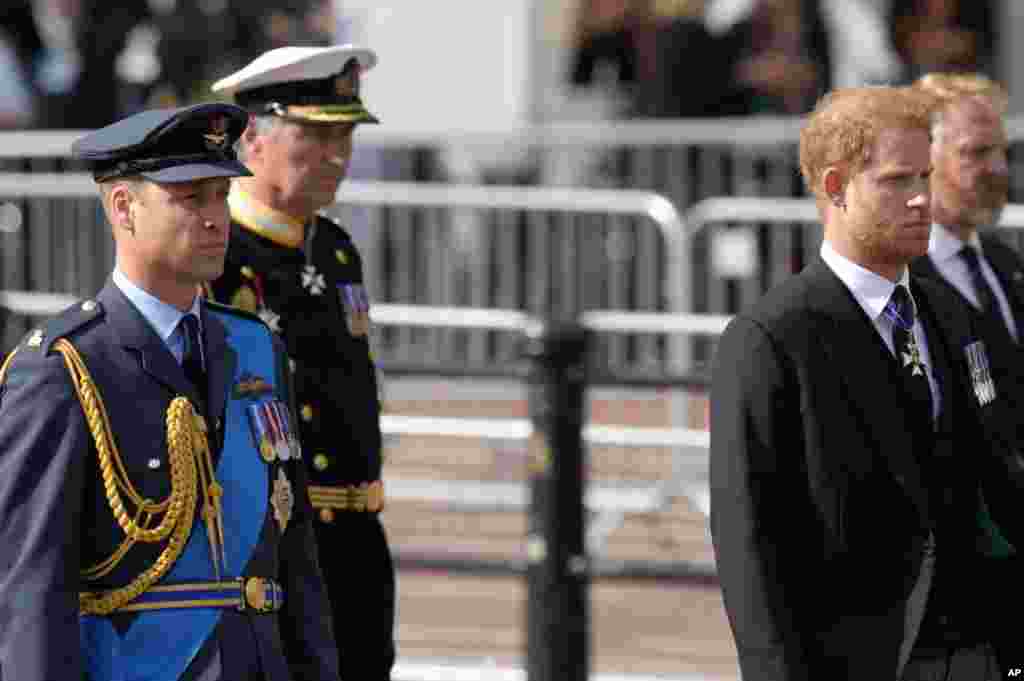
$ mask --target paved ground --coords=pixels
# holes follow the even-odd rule
[[[593,671],[674,676],[706,674],[709,679],[737,679],[735,654],[718,589],[711,585],[613,581],[597,581],[591,590],[592,628],[592,667]],[[426,571],[400,572],[398,641],[400,657],[490,660],[499,665],[521,665],[524,646],[525,584],[514,578],[458,575]],[[383,517],[396,550],[443,555],[456,553],[496,559],[524,556],[525,515],[508,511],[466,512],[444,505],[409,502],[391,503]],[[512,442],[496,448],[460,438],[406,437],[389,441],[386,476],[391,479],[416,479],[510,481],[526,479],[524,448]],[[661,512],[628,514],[608,539],[605,555],[611,558],[697,561],[709,565],[714,559],[704,516],[682,498]],[[473,387],[467,390],[450,384],[389,384],[386,409],[393,414],[506,418],[526,416],[526,406],[515,386]],[[590,481],[651,483],[668,477],[672,468],[667,450],[605,449],[591,452]],[[603,423],[651,426],[669,425],[667,396],[650,393],[598,393],[589,408],[592,420]],[[703,409],[695,408],[691,426],[702,422]]]

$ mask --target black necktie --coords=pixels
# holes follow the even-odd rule
[[[913,328],[915,317],[913,305],[908,290],[902,285],[897,285],[885,310],[887,315],[893,323],[892,338],[894,351],[901,367],[915,407],[926,418],[928,423],[932,425],[932,397],[927,375],[928,368],[924,365],[920,350],[913,333]]]
[[[995,327],[1010,333],[1002,314],[993,291],[983,275],[977,252],[970,246],[965,246],[959,251],[959,255],[967,265],[973,286],[981,306],[983,315],[987,322],[996,325]]]
[[[190,313],[181,318],[180,324],[184,341],[184,348],[182,364],[186,376],[196,389],[204,405],[199,405],[200,411],[205,408],[207,381],[202,359],[201,340],[199,329],[199,322],[196,316]]]

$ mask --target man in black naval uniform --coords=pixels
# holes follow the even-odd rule
[[[396,655],[393,636],[395,588],[392,559],[379,514],[383,506],[380,412],[376,371],[369,343],[369,306],[359,254],[345,229],[316,213],[332,203],[347,170],[356,125],[378,122],[361,103],[359,92],[361,73],[375,65],[375,53],[362,47],[338,46],[326,48],[289,47],[271,50],[213,86],[214,91],[230,95],[254,116],[239,144],[240,155],[255,175],[233,181],[230,198],[232,232],[225,273],[211,285],[215,299],[256,313],[281,334],[293,364],[303,456],[307,465],[322,566],[332,606],[343,679],[387,680]]]
[[[96,131],[74,143],[73,154],[91,165],[115,242],[116,268],[97,297],[73,306],[26,336],[0,368],[0,637],[0,678],[21,681],[338,681],[337,654],[317,558],[305,472],[298,455],[287,361],[275,335],[256,316],[201,300],[199,285],[221,274],[229,236],[228,178],[250,174],[231,149],[247,124],[247,113],[231,104],[208,104],[184,108],[146,111]]]

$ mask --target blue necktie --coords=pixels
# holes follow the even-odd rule
[[[182,364],[186,376],[196,389],[203,404],[198,406],[201,412],[205,409],[207,390],[207,382],[206,373],[203,367],[202,354],[202,343],[199,331],[199,321],[194,314],[190,313],[181,318],[180,326],[184,340],[184,348]]]
[[[982,316],[993,328],[1006,333],[1012,340],[1012,335],[998,305],[994,292],[983,275],[978,254],[972,246],[964,246],[959,252],[959,256],[964,260],[968,268],[974,290],[981,306]]]

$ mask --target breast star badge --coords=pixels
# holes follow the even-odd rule
[[[281,532],[284,532],[290,519],[294,504],[294,496],[291,484],[281,468],[279,466],[277,477],[274,482],[271,502],[274,513],[274,517],[278,524]]]
[[[301,278],[302,286],[313,295],[321,295],[326,286],[326,282],[324,276],[317,272],[316,268],[312,265],[306,265],[301,274]]]
[[[920,351],[915,339],[911,335],[908,345],[908,351],[902,353],[903,367],[911,366],[911,376],[924,375],[924,371],[925,365],[921,356]]]

